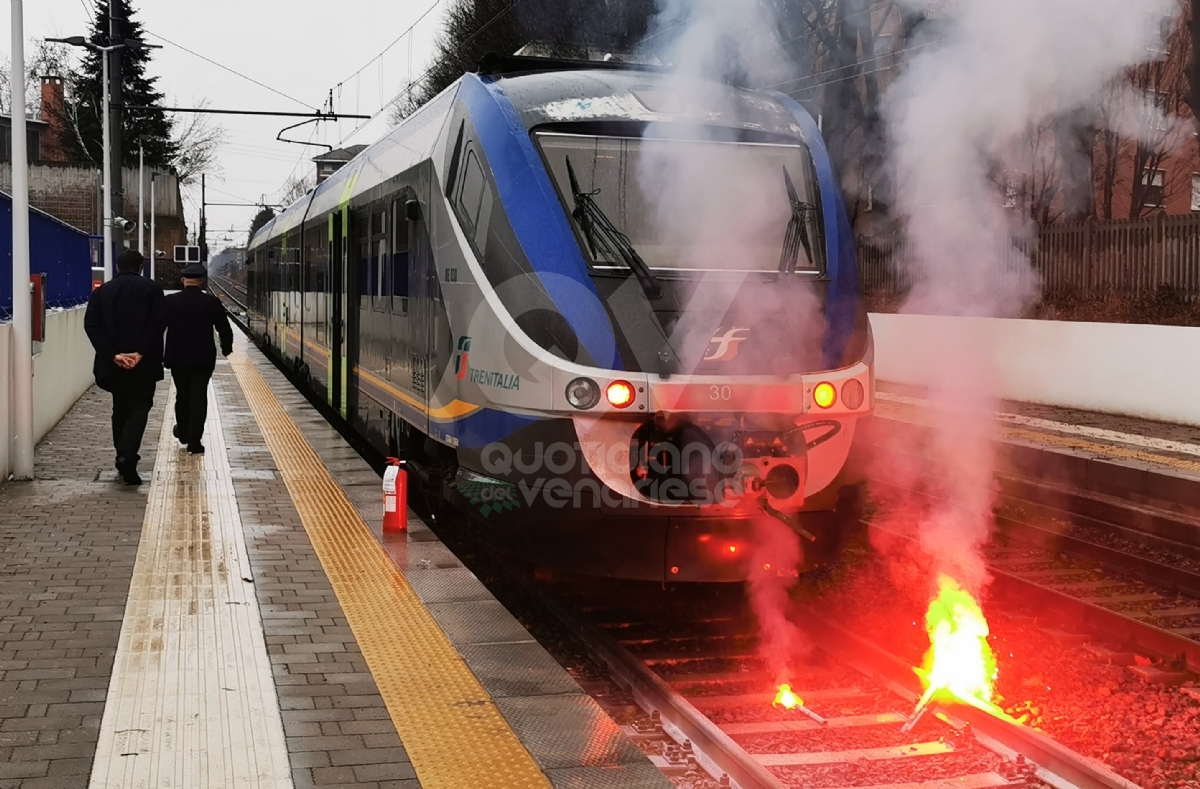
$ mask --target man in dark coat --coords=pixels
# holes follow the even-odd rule
[[[94,375],[97,385],[113,395],[112,428],[117,470],[127,484],[136,485],[142,481],[137,471],[140,447],[153,401],[156,383],[164,378],[162,359],[164,293],[158,285],[139,274],[144,260],[136,250],[124,250],[116,260],[118,274],[111,280],[92,292],[85,316],[85,330],[95,350]]]
[[[216,365],[216,350],[213,337],[214,328],[219,335],[222,353],[227,356],[232,352],[233,336],[224,306],[218,298],[201,290],[207,271],[199,263],[186,266],[181,273],[184,290],[166,297],[166,318],[167,330],[164,363],[170,369],[176,392],[174,436],[193,454],[203,454],[202,437],[207,414],[207,388]]]

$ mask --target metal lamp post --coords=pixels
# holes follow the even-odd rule
[[[82,36],[73,36],[65,38],[47,38],[46,41],[56,42],[89,49],[101,53],[103,90],[102,105],[103,110],[102,128],[103,168],[104,168],[103,191],[104,281],[110,281],[113,276],[113,226],[111,164],[111,119],[109,85],[109,53],[125,48],[144,49],[159,47],[128,39],[123,42],[104,46],[92,43]]]
[[[11,56],[12,112],[12,199],[13,219],[12,236],[13,360],[12,364],[13,422],[11,430],[13,473],[14,479],[27,480],[33,479],[34,465],[33,407],[32,310],[30,292],[30,256],[27,147],[25,105],[25,69],[23,43],[23,0],[11,0],[12,52]]]

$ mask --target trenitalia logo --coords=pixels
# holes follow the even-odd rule
[[[740,344],[746,340],[748,336],[739,336],[739,332],[749,332],[748,328],[735,327],[730,329],[722,335],[720,327],[709,343],[717,345],[713,353],[704,357],[703,361],[725,362],[730,361],[737,356]]]
[[[463,380],[467,375],[469,368],[468,362],[471,343],[471,337],[467,336],[461,336],[458,340],[457,346],[458,352],[455,358],[455,371],[456,379]]]

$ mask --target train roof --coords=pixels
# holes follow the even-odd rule
[[[558,71],[511,70],[492,75],[466,74],[377,142],[362,151],[314,190],[291,205],[255,234],[250,249],[298,227],[306,215],[319,216],[336,209],[346,200],[431,157],[453,108],[454,99],[465,79],[481,80],[504,93],[527,130],[547,125],[632,123],[643,124],[666,123],[725,127],[804,141],[805,134],[791,111],[773,93],[743,89],[646,70],[615,66],[611,68],[575,68]]]

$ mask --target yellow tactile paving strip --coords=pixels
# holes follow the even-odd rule
[[[1111,444],[1095,442],[1082,438],[998,425],[999,436],[1006,438],[1088,452],[1104,457],[1117,458],[1183,470],[1200,474],[1200,462],[1187,460],[1171,456]],[[936,412],[910,405],[877,401],[875,411],[878,417],[929,427],[934,426],[937,419]]]
[[[230,359],[238,379],[386,705],[424,789],[489,789],[550,787],[549,782],[477,680],[317,456],[254,365],[238,350]]]

